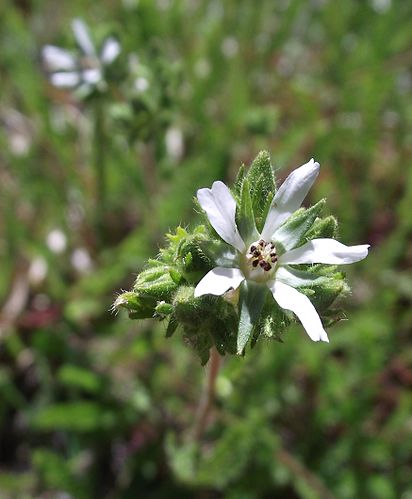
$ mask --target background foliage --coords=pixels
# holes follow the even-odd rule
[[[169,0],[71,1],[4,0],[0,28],[0,186],[0,295],[2,300],[0,334],[0,497],[94,497],[121,498],[206,497],[251,498],[271,497],[412,498],[412,243],[412,165],[412,58],[411,3],[400,0],[332,1]],[[314,155],[323,167],[309,202],[328,197],[327,208],[340,219],[340,237],[346,244],[371,243],[369,259],[346,270],[354,293],[345,302],[348,318],[330,330],[331,344],[312,344],[298,325],[290,330],[282,343],[263,341],[246,357],[226,360],[218,376],[216,406],[206,432],[196,442],[191,431],[205,373],[194,353],[176,337],[166,341],[164,325],[149,321],[135,322],[108,312],[117,289],[128,289],[147,257],[155,255],[166,230],[195,219],[191,196],[217,179],[232,181],[241,162],[249,163],[261,148],[270,150],[279,178]],[[93,127],[93,102],[80,102],[73,94],[51,87],[40,63],[40,48],[47,43],[72,48],[71,18],[85,18],[97,40],[114,33],[123,45],[118,76],[103,101],[102,134],[97,141]],[[94,166],[103,160],[105,165],[104,204]]]

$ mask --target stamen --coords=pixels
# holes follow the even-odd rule
[[[275,244],[271,242],[265,242],[262,238],[260,240],[252,244],[249,248],[247,255],[246,255],[250,264],[255,268],[259,266],[261,268],[266,272],[272,270],[274,264],[278,261],[278,257],[276,251]]]

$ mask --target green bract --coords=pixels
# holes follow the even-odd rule
[[[337,223],[333,217],[321,218],[324,200],[307,209],[299,207],[319,173],[319,164],[312,160],[292,172],[277,190],[268,152],[261,152],[246,172],[242,166],[232,192],[221,182],[215,182],[211,189],[199,189],[196,200],[206,216],[203,224],[190,231],[178,226],[175,233],[167,235],[168,244],[155,260],[151,260],[137,278],[132,291],[121,294],[115,302],[114,308],[127,308],[130,317],[139,319],[151,317],[168,320],[166,335],[171,336],[176,330],[181,329],[185,340],[197,350],[203,364],[208,361],[210,347],[215,346],[220,354],[243,354],[248,341],[253,348],[259,338],[271,338],[280,341],[286,328],[297,317],[313,341],[329,341],[324,326],[329,326],[339,319],[339,312],[330,308],[338,297],[349,290],[343,273],[336,270],[336,265],[353,263],[366,257],[369,245],[345,246],[332,238],[336,235]]]

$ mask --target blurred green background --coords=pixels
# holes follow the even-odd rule
[[[336,2],[325,0],[152,0],[99,1],[3,0],[0,24],[0,300],[0,498],[304,498],[412,498],[412,98],[412,3],[402,0],[381,0]],[[128,289],[147,258],[156,254],[166,231],[197,219],[191,202],[197,188],[208,186],[216,179],[232,182],[242,161],[249,164],[260,149],[269,149],[279,179],[312,157],[321,163],[321,174],[307,202],[328,197],[327,209],[340,220],[340,239],[347,244],[371,243],[369,259],[345,269],[354,292],[345,302],[347,318],[329,330],[330,344],[313,344],[298,324],[289,330],[284,343],[262,342],[244,358],[226,358],[217,381],[216,407],[201,442],[193,442],[190,434],[206,371],[177,335],[166,341],[163,323],[133,321],[108,311],[119,289]],[[75,48],[70,23],[75,16],[85,19],[97,44],[112,33],[123,46],[108,92],[99,101],[103,134],[96,138],[94,100],[79,100],[72,92],[52,87],[41,63],[41,48],[46,44]],[[96,176],[96,165],[104,168],[104,182]]]

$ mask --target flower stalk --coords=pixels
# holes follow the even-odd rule
[[[101,99],[96,99],[94,109],[94,142],[93,161],[95,185],[95,227],[98,244],[98,246],[102,246],[105,240],[105,221],[107,210],[107,201],[106,197],[107,183],[106,146],[107,146],[105,125],[104,106]]]
[[[202,394],[198,406],[192,430],[193,439],[197,441],[200,440],[208,424],[210,414],[213,408],[216,392],[216,382],[218,374],[222,361],[221,357],[216,348],[212,346],[210,353],[210,358],[207,367],[206,383],[204,385]]]

